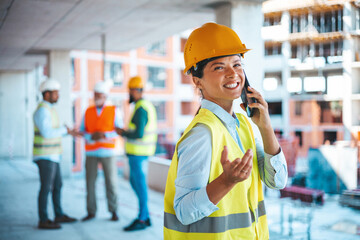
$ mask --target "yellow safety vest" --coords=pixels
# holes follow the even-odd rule
[[[125,146],[126,153],[128,154],[140,156],[151,156],[155,154],[157,138],[157,119],[156,110],[152,103],[148,101],[142,99],[136,102],[134,111],[131,118],[132,119],[137,109],[141,107],[147,112],[148,121],[146,125],[144,130],[144,134],[142,138],[134,139],[127,139]],[[135,131],[136,125],[130,121],[128,127],[128,131]]]
[[[57,154],[61,154],[62,150],[61,144],[62,142],[61,137],[51,138],[44,138],[41,134],[37,126],[34,123],[34,134],[33,155],[36,156],[40,156]],[[50,111],[51,115],[52,126],[53,128],[57,128],[60,126],[59,121],[58,115],[55,109],[50,107],[46,103],[42,102],[38,105],[38,106],[35,112],[40,108],[43,107],[47,108]]]
[[[195,239],[200,240],[204,239],[209,240],[227,240],[234,239],[259,240],[269,239],[269,235],[267,222],[261,181],[258,168],[255,143],[254,137],[251,126],[246,117],[240,114],[236,114],[240,122],[240,128],[237,129],[242,144],[245,150],[249,149],[253,149],[253,166],[250,177],[244,181],[237,184],[217,205],[219,209],[208,216],[194,223],[188,225],[184,225],[177,219],[173,205],[175,193],[175,180],[177,177],[177,168],[178,164],[177,151],[178,145],[186,135],[198,122],[206,125],[210,128],[212,136],[212,156],[209,179],[209,183],[216,179],[223,171],[220,161],[222,152],[224,145],[228,146],[228,158],[232,161],[237,158],[242,158],[244,154],[221,121],[210,111],[206,109],[201,109],[187,128],[177,144],[173,158],[169,169],[165,193],[164,204],[164,240],[186,240]]]

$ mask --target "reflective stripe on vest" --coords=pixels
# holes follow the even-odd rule
[[[206,109],[201,109],[187,128],[178,142],[176,146],[174,155],[169,169],[164,199],[164,240],[191,239],[205,239],[209,240],[222,239],[269,239],[268,229],[264,204],[264,200],[260,175],[258,170],[255,141],[252,131],[251,125],[243,115],[237,114],[241,126],[237,130],[244,150],[253,149],[253,167],[249,178],[235,185],[221,200],[217,205],[219,209],[207,217],[188,225],[184,225],[177,221],[174,208],[175,186],[175,181],[177,177],[177,151],[178,145],[186,135],[198,122],[207,125],[211,131],[212,139],[212,155],[209,179],[209,183],[215,180],[223,171],[220,161],[222,149],[225,145],[228,146],[228,157],[231,161],[237,158],[242,158],[244,154],[221,121],[210,111]]]
[[[135,108],[132,115],[131,120],[129,123],[128,128],[129,131],[135,131],[136,125],[132,121],[135,113],[138,108],[142,107],[147,113],[148,120],[144,130],[144,134],[142,138],[132,139],[128,138],[125,145],[125,149],[127,154],[135,155],[140,156],[149,156],[154,155],[156,149],[157,135],[157,121],[156,110],[152,103],[148,101],[141,99],[135,103]]]
[[[245,213],[240,213],[219,217],[207,217],[200,220],[192,224],[188,225],[184,225],[177,219],[176,215],[164,212],[164,227],[173,230],[180,232],[187,233],[189,232],[194,233],[219,233],[234,229],[250,227],[255,221],[255,217],[252,211],[250,210]],[[264,201],[260,201],[256,212],[257,216],[256,219],[266,214]]]
[[[92,106],[87,109],[85,113],[85,131],[90,134],[97,132],[111,132],[115,130],[114,121],[115,123],[115,106],[104,106],[100,115],[98,116],[96,107]],[[113,149],[115,148],[115,138],[109,138],[98,141],[86,142],[85,147],[86,151],[94,151],[100,149],[100,148]]]
[[[35,124],[34,125],[34,136],[33,151],[33,155],[36,156],[42,156],[56,154],[61,154],[62,151],[61,146],[61,137],[53,138],[44,138]],[[52,126],[53,128],[57,128],[60,126],[58,116],[56,110],[47,104],[43,102],[41,102],[38,106],[35,112],[39,110],[39,108],[44,107],[51,113],[51,118]]]

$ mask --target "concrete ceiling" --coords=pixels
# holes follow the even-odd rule
[[[111,51],[126,51],[159,40],[214,19],[214,12],[208,5],[220,1],[205,0],[82,0],[0,0],[0,70],[31,70],[37,65],[46,64],[46,53],[50,50],[67,50],[78,49],[101,50],[101,34],[106,33],[106,50]]]
[[[101,34],[106,34],[106,51],[127,51],[162,39],[185,30],[199,26],[208,21],[213,21],[215,17],[213,8],[229,1],[223,0],[0,0],[0,70],[31,70],[37,65],[42,65],[46,63],[46,53],[50,50],[67,50],[78,49],[101,50]],[[262,0],[230,0],[236,4],[243,1],[254,2],[262,2]]]

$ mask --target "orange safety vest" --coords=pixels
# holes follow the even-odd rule
[[[100,116],[97,115],[97,111],[95,106],[90,107],[86,110],[85,117],[85,131],[90,134],[92,134],[95,132],[109,132],[114,131],[115,127],[114,125],[115,117],[115,106],[106,106],[104,107]],[[87,142],[85,146],[86,151],[93,151],[101,148],[114,149],[115,147],[115,138],[108,139],[99,141]]]

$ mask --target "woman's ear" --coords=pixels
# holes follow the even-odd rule
[[[194,82],[195,86],[201,90],[202,89],[201,80],[200,78],[193,76],[192,75],[193,84]]]

